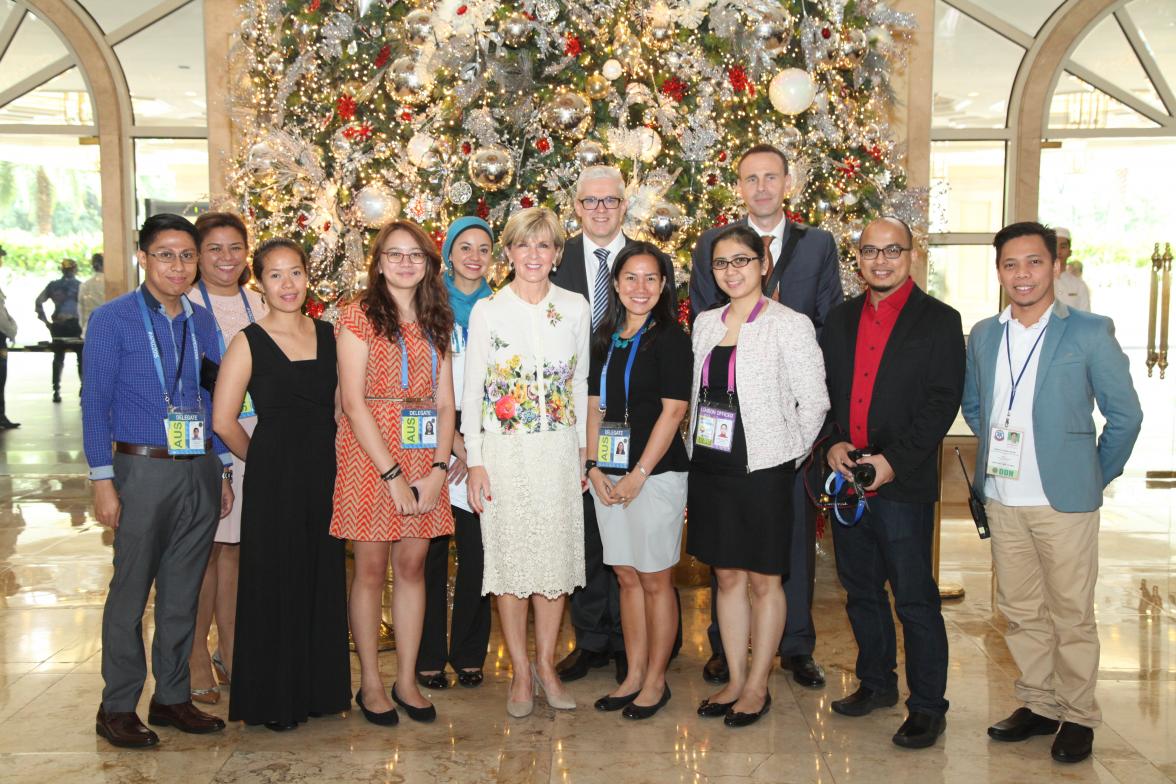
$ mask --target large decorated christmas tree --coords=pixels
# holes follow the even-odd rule
[[[792,218],[825,227],[846,244],[869,216],[890,212],[916,224],[923,221],[920,195],[907,191],[887,119],[891,103],[889,74],[899,61],[912,21],[877,0],[653,0],[590,0],[586,2],[457,0],[412,1],[250,0],[233,64],[235,125],[245,133],[233,166],[234,195],[260,238],[284,234],[304,242],[311,256],[315,293],[328,305],[360,283],[369,231],[400,214],[440,235],[451,219],[477,213],[499,228],[516,208],[548,204],[574,232],[573,187],[581,167],[603,162],[621,167],[630,186],[626,233],[655,241],[675,254],[684,276],[697,234],[740,215],[733,163],[742,150],[759,141],[773,143],[790,155],[795,187],[787,207]],[[847,289],[856,285],[846,268]]]

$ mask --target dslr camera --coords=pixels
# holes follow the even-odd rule
[[[876,478],[876,469],[874,465],[867,463],[860,463],[851,468],[851,472],[854,484],[864,488],[873,484]],[[859,449],[848,452],[848,457],[855,462],[859,461],[864,457],[872,456],[873,452],[868,449]]]

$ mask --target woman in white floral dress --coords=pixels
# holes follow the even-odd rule
[[[554,654],[566,595],[585,582],[582,503],[590,329],[589,307],[584,297],[553,285],[547,277],[561,256],[565,238],[555,214],[543,208],[529,208],[512,215],[500,237],[515,274],[511,283],[474,306],[470,319],[462,410],[462,429],[468,455],[470,504],[480,513],[485,555],[482,593],[495,595],[514,674],[507,709],[514,717],[526,716],[533,708],[532,694],[542,688],[551,707],[570,709],[576,707],[554,671]],[[527,606],[535,608],[536,663],[531,666],[527,655]]]

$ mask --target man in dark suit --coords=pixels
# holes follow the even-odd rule
[[[589,301],[592,329],[596,329],[608,307],[612,263],[628,241],[621,229],[627,207],[624,191],[625,184],[619,169],[607,166],[586,167],[578,178],[574,207],[583,232],[571,237],[565,245],[561,262],[551,274],[553,284],[583,295]],[[590,668],[604,667],[615,657],[617,683],[622,682],[628,670],[621,627],[619,588],[615,574],[603,562],[603,549],[592,499],[587,492],[584,497],[586,584],[571,595],[571,616],[576,638],[576,648],[556,666],[562,682],[583,678]]]
[[[811,318],[819,335],[830,311],[843,300],[836,243],[829,232],[788,221],[783,205],[793,186],[786,157],[781,151],[770,145],[756,145],[747,150],[737,162],[740,192],[749,214],[742,221],[763,235],[770,256],[765,269],[765,293],[790,308]],[[793,497],[793,535],[789,575],[784,583],[788,612],[784,634],[779,647],[781,666],[792,671],[795,681],[807,687],[822,687],[825,683],[824,671],[814,662],[815,634],[811,613],[814,580],[816,511],[808,501],[802,472],[797,471]],[[692,317],[720,303],[723,294],[717,288],[710,262],[714,238],[723,227],[715,227],[702,234],[693,253],[690,293]],[[726,682],[729,677],[714,610],[714,587],[712,578],[712,621],[708,631],[713,654],[703,670],[706,681],[718,683]]]
[[[866,503],[843,506],[833,527],[837,572],[847,594],[847,612],[859,649],[855,671],[861,686],[852,694],[831,704],[834,711],[845,716],[864,716],[876,708],[893,706],[898,700],[896,637],[885,584],[889,582],[896,612],[903,625],[906,678],[910,692],[907,719],[892,738],[896,745],[914,749],[932,745],[945,728],[948,644],[932,562],[934,506],[939,490],[938,448],[958,412],[963,392],[965,353],[960,313],[922,292],[909,276],[913,241],[909,227],[896,218],[882,218],[868,225],[859,239],[858,264],[869,291],[833,309],[821,337],[830,400],[828,466],[850,481],[856,467],[872,466],[875,479],[865,483]]]

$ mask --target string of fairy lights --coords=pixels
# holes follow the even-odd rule
[[[886,211],[918,225],[925,220],[925,195],[907,189],[889,124],[891,71],[901,63],[912,20],[876,0],[689,0],[558,2],[553,0],[385,2],[381,0],[247,0],[240,39],[232,54],[234,117],[245,132],[232,158],[233,205],[244,213],[258,237],[290,236],[304,242],[311,255],[315,294],[328,307],[362,280],[365,242],[376,227],[398,215],[411,218],[439,237],[452,218],[477,213],[500,229],[511,211],[542,204],[557,210],[569,232],[578,231],[572,206],[574,181],[582,167],[603,162],[619,166],[628,180],[626,234],[655,241],[675,256],[685,277],[691,248],[700,232],[740,215],[733,164],[741,151],[760,140],[778,145],[791,159],[795,190],[786,206],[792,218],[826,227],[847,245],[868,216]],[[850,289],[857,283],[847,268],[843,278]]]

